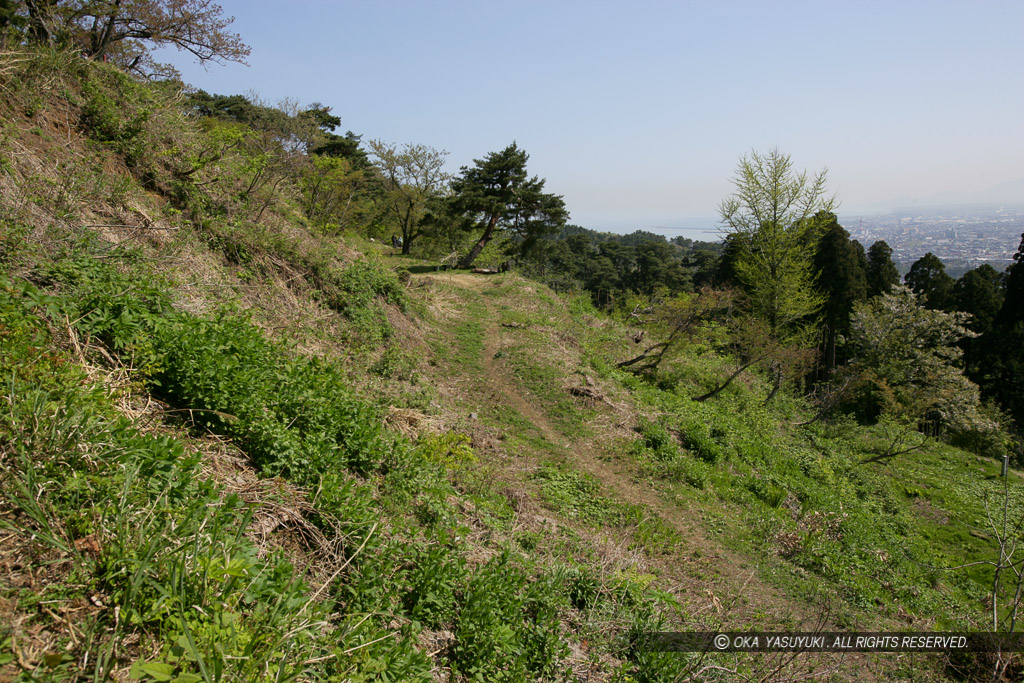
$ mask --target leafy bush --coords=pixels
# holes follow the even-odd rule
[[[429,628],[437,628],[451,623],[455,616],[457,605],[457,594],[469,573],[464,557],[451,551],[449,547],[437,545],[430,545],[424,548],[419,548],[411,560],[413,567],[407,572],[406,579],[409,587],[402,598],[404,608],[409,617]]]
[[[82,94],[84,98],[81,114],[81,124],[87,133],[96,141],[110,145],[123,157],[130,168],[139,168],[152,150],[148,140],[149,120],[155,104],[149,90],[136,83],[126,74],[115,69],[90,70],[88,79],[82,83]]]
[[[389,344],[381,355],[370,368],[370,371],[385,378],[408,381],[415,383],[417,378],[416,373],[417,359],[415,355],[394,344]]]
[[[301,484],[313,483],[333,468],[341,466],[362,474],[377,468],[385,450],[377,417],[368,405],[354,398],[346,389],[341,369],[324,360],[288,357],[281,347],[266,340],[257,328],[235,314],[224,312],[211,319],[184,317],[158,331],[154,343],[162,353],[162,370],[153,377],[161,394],[178,406],[195,411],[196,422],[237,439],[256,464],[269,475],[281,474]]]
[[[683,439],[684,445],[702,460],[713,464],[724,458],[724,449],[713,438],[712,431],[706,423],[693,421],[684,424],[683,429]]]
[[[451,649],[449,660],[454,671],[471,680],[502,681],[518,681],[540,678],[553,674],[559,661],[569,651],[559,636],[558,599],[549,583],[538,582],[531,585],[525,572],[510,561],[508,554],[502,554],[479,568],[467,583],[455,624],[455,642]]]
[[[634,442],[633,453],[643,461],[647,470],[656,476],[672,480],[681,480],[698,489],[703,489],[707,484],[711,468],[704,462],[695,460],[680,451],[674,439],[665,426],[657,422],[641,419],[636,429],[642,437]]]

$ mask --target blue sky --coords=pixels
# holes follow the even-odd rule
[[[730,179],[742,154],[778,146],[800,168],[829,170],[830,187],[840,198],[839,216],[869,212],[883,204],[982,199],[1024,202],[1024,1],[942,0],[683,1],[420,1],[220,0],[226,14],[236,17],[233,27],[252,48],[249,65],[199,67],[175,53],[161,55],[180,69],[187,83],[220,94],[256,92],[269,103],[288,97],[305,104],[322,101],[341,117],[343,129],[386,141],[421,143],[449,151],[451,170],[515,141],[530,154],[529,171],[547,179],[547,190],[564,196],[574,224],[615,230],[691,224],[694,219],[716,216],[717,205],[731,190]]]

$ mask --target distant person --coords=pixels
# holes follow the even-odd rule
[[[402,240],[393,234],[391,240],[393,248],[397,249],[401,249],[402,245]]]

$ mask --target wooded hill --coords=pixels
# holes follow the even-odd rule
[[[743,222],[743,206],[722,205],[737,228],[722,248],[639,235],[616,237],[567,228],[568,208],[526,169],[526,154],[514,144],[470,162],[449,184],[432,150],[337,134],[340,123],[326,106],[290,107],[192,91],[171,79],[148,82],[72,50],[17,45],[0,58],[0,376],[4,382],[0,421],[0,676],[16,680],[794,680],[941,680],[1020,675],[1015,656],[657,653],[641,635],[664,630],[1014,630],[1021,583],[1014,547],[1023,512],[1019,474],[999,475],[1013,440],[998,406],[984,404],[957,363],[966,348],[968,374],[982,382],[1020,382],[1012,355],[993,365],[972,351],[972,324],[923,285],[893,289],[880,246],[857,253],[826,204],[811,202],[796,220]],[[1019,265],[994,286],[1006,295],[990,321],[1002,341],[1019,333]],[[750,257],[764,241],[814,247],[781,257],[776,281]],[[772,155],[741,161],[740,174],[789,160]],[[507,271],[491,277],[445,266],[503,265]],[[866,262],[863,295],[850,284]]]

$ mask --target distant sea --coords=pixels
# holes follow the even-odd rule
[[[723,234],[718,225],[719,218],[699,218],[697,219],[682,219],[655,225],[619,224],[600,226],[583,226],[595,230],[623,234],[630,234],[638,230],[663,235],[669,240],[679,236],[697,241],[717,242],[722,240]]]

